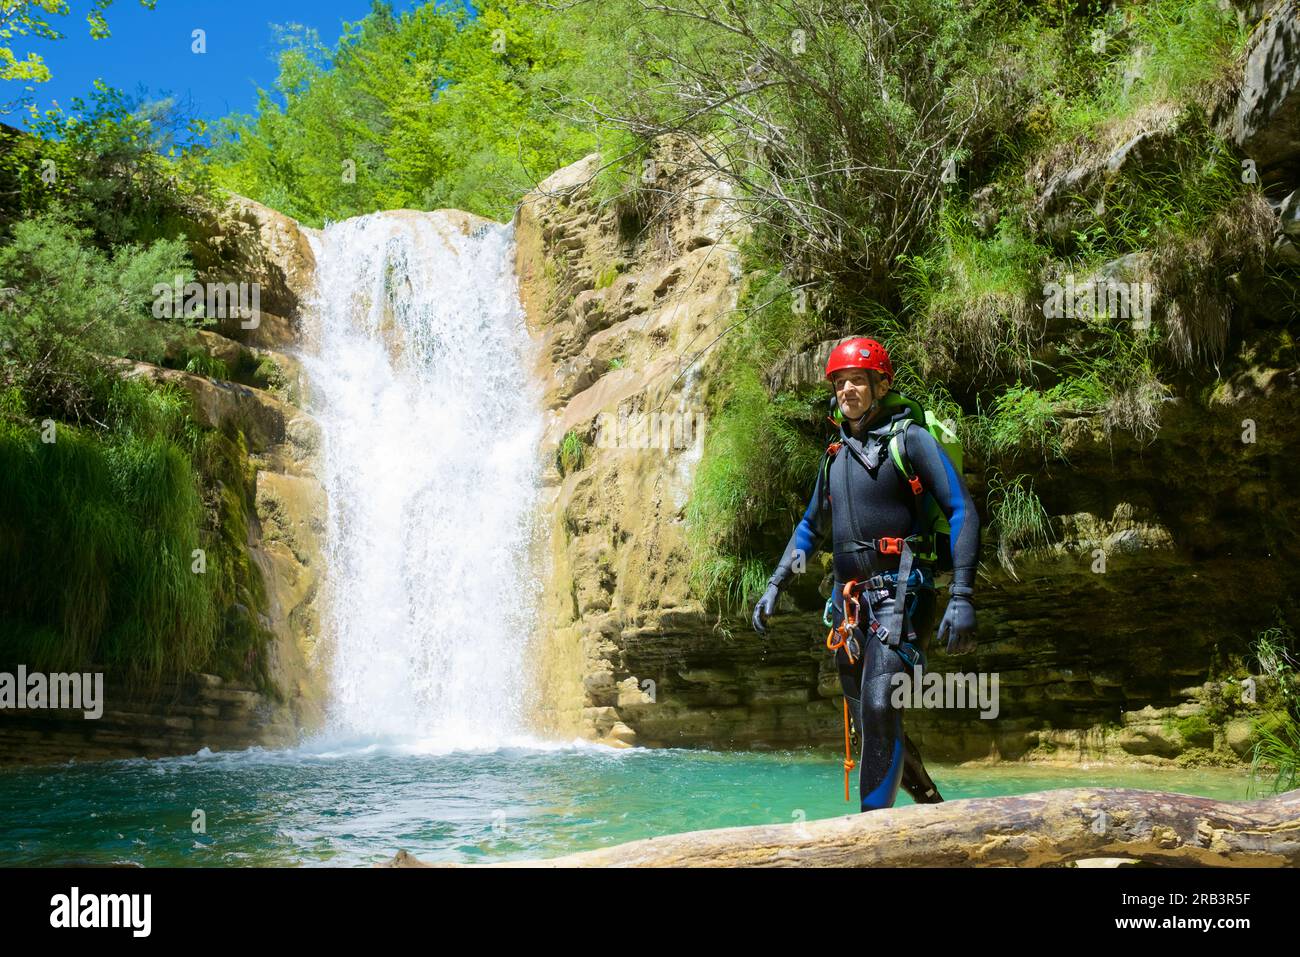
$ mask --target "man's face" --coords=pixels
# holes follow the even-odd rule
[[[864,414],[874,400],[882,397],[888,388],[889,381],[887,377],[878,375],[876,395],[872,394],[870,376],[866,369],[846,369],[835,372],[831,378],[839,407],[845,416],[855,420]]]

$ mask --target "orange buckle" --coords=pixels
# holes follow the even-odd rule
[[[923,494],[923,488],[919,476],[913,476],[908,480],[915,495],[919,495]]]
[[[880,554],[886,554],[901,555],[902,546],[904,542],[904,538],[880,538],[877,547]]]

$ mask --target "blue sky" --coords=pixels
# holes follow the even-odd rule
[[[87,96],[96,77],[132,95],[138,95],[142,83],[153,96],[168,92],[191,101],[195,115],[210,121],[231,112],[251,112],[256,105],[256,88],[270,86],[277,72],[274,60],[278,47],[271,24],[299,23],[316,28],[324,44],[332,47],[342,31],[343,22],[361,20],[372,7],[368,0],[158,0],[155,10],[146,10],[135,0],[116,0],[106,12],[112,37],[92,41],[85,16],[90,0],[71,0],[69,16],[49,18],[65,38],[57,41],[22,38],[13,47],[20,59],[30,50],[42,54],[53,75],[50,82],[32,85],[36,105],[44,110],[55,100],[66,107],[73,96]],[[29,84],[0,81],[0,103],[17,99]],[[206,54],[192,53],[192,32],[198,28],[206,32]],[[398,13],[419,4],[417,0],[396,0],[391,4]],[[13,125],[23,125],[25,111],[0,118]]]

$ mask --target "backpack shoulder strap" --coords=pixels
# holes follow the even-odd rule
[[[918,475],[913,471],[906,453],[905,444],[907,430],[913,423],[913,419],[904,419],[898,428],[892,432],[889,441],[889,453],[896,466],[917,496],[921,495],[924,491]]]
[[[842,446],[841,441],[835,440],[828,445],[819,468],[823,481],[829,483],[829,471],[831,463]]]

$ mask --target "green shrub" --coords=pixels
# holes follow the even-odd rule
[[[585,466],[586,454],[586,446],[581,435],[575,430],[570,430],[565,435],[558,446],[556,464],[561,475],[568,475],[581,470]]]
[[[182,242],[160,239],[146,247],[127,243],[104,253],[90,243],[90,232],[70,222],[65,211],[56,210],[14,224],[11,243],[0,247],[0,287],[7,291],[0,303],[0,385],[19,387],[36,414],[50,413],[54,418],[89,424],[92,407],[108,391],[112,373],[105,366],[105,356],[161,355],[168,325],[153,318],[154,288],[163,283],[170,288],[176,276],[187,282],[193,277]]]
[[[999,561],[1013,578],[1016,574],[1011,554],[1014,549],[1031,549],[1048,547],[1053,537],[1048,514],[1034,491],[1032,479],[1024,474],[1007,480],[996,472],[988,481],[988,494],[990,521],[990,535],[997,540]]]
[[[7,233],[14,223],[59,208],[74,222],[87,230],[95,245],[106,249],[126,242],[147,245],[159,239],[181,240],[211,204],[212,190],[209,171],[193,145],[205,129],[202,121],[186,119],[174,100],[139,101],[97,79],[87,99],[72,97],[66,110],[58,105],[42,113],[30,107],[27,125],[33,135],[15,137],[0,150],[0,234]]]
[[[1037,448],[1050,455],[1060,454],[1060,432],[1059,405],[1054,396],[1018,384],[995,397],[988,416],[983,424],[982,447],[986,455],[991,458],[1028,446]]]
[[[1294,633],[1278,610],[1276,625],[1257,635],[1254,650],[1261,672],[1277,688],[1273,702],[1261,702],[1265,707],[1263,713],[1255,719],[1253,729],[1256,742],[1252,754],[1252,782],[1263,779],[1268,782],[1275,793],[1293,790],[1300,785],[1300,659]]]
[[[176,386],[120,377],[121,357],[162,355],[172,327],[152,317],[155,284],[191,278],[182,243],[160,239],[147,246],[122,244],[102,252],[90,233],[58,209],[15,223],[10,241],[0,252],[0,417],[0,498],[7,512],[0,533],[0,561],[7,571],[0,586],[0,659],[53,671],[104,667],[118,675],[152,684],[164,677],[202,669],[268,686],[267,634],[258,617],[267,605],[259,573],[249,559],[247,518],[252,512],[252,474],[241,435],[206,432],[192,419],[189,397]],[[193,349],[185,365],[200,374],[228,376],[225,365]]]
[[[1026,37],[1039,54],[1024,59],[1032,74],[1026,79],[1042,92],[1038,100],[1044,111],[1038,122],[1051,128],[1050,137],[1060,142],[1096,133],[1098,129],[1134,115],[1145,106],[1199,99],[1209,101],[1229,82],[1233,61],[1243,48],[1249,29],[1240,29],[1232,6],[1183,0],[1150,0],[1101,13],[1099,4],[1091,7],[1086,17],[1034,17],[1032,33],[1027,26]],[[1105,42],[1098,45],[1099,30]]]
[[[184,371],[220,380],[228,380],[232,377],[229,368],[223,360],[212,357],[207,352],[197,351],[190,354],[184,366]]]
[[[790,281],[771,268],[762,268],[757,247],[749,246],[749,276],[738,305],[738,318],[723,343],[721,360],[714,364],[709,393],[709,429],[686,509],[687,530],[692,556],[689,576],[693,591],[705,601],[717,603],[721,610],[734,610],[749,603],[761,590],[776,556],[763,554],[763,534],[774,521],[789,531],[807,503],[797,498],[811,487],[822,452],[818,430],[827,394],[822,386],[769,394],[767,373],[780,357],[790,355],[820,329],[795,310]]]

